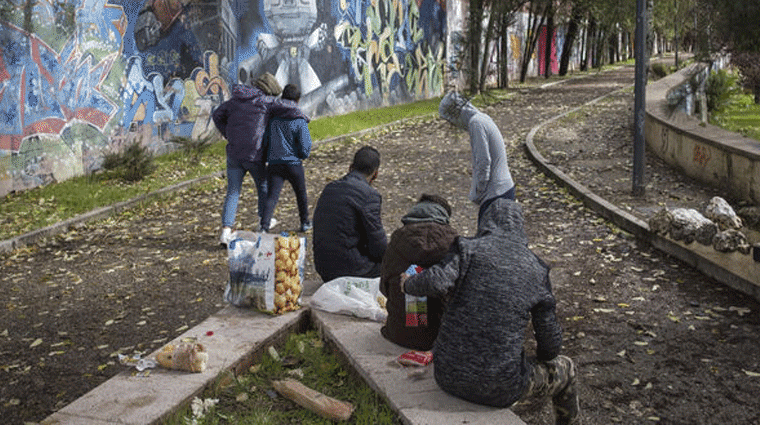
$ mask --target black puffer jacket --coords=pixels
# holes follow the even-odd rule
[[[410,278],[405,283],[405,289],[408,294],[441,297],[448,294],[450,297],[434,347],[434,374],[436,381],[444,391],[469,401],[490,406],[503,407],[509,406],[521,397],[527,385],[530,368],[523,346],[527,323],[532,320],[537,346],[537,360],[549,360],[557,356],[561,347],[561,329],[556,319],[554,298],[549,279],[549,268],[528,248],[520,205],[508,199],[498,199],[484,212],[476,238],[459,238],[452,251],[441,262]]]
[[[381,195],[373,188],[362,174],[354,171],[328,184],[323,191],[317,203],[313,217],[313,248],[315,269],[324,282],[343,276],[379,277],[379,267],[387,246],[387,237],[381,221]]]

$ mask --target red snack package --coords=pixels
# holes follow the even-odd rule
[[[398,362],[406,366],[417,366],[419,367],[428,365],[433,360],[433,356],[432,352],[428,351],[417,351],[413,350],[408,352],[401,355],[397,358]]]

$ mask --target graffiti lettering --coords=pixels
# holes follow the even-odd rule
[[[663,154],[667,153],[667,151],[669,147],[669,129],[666,127],[664,125],[661,131],[661,149]]]
[[[366,5],[366,17],[363,28],[360,20],[345,7],[343,18],[336,26],[334,33],[338,45],[348,53],[352,74],[355,81],[364,87],[364,96],[371,96],[375,89],[379,90],[384,103],[387,103],[391,92],[397,84],[404,83],[406,92],[415,96],[425,96],[442,91],[443,81],[443,68],[445,61],[441,47],[434,48],[424,40],[424,30],[419,26],[420,14],[417,0],[378,0]]]
[[[711,151],[709,147],[704,146],[694,145],[693,161],[703,167],[705,167],[711,159]]]

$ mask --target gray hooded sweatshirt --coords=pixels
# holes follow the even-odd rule
[[[557,356],[561,347],[561,328],[556,318],[555,309],[556,305],[549,278],[549,267],[528,248],[520,205],[508,199],[497,199],[484,213],[476,236],[472,238],[459,237],[451,251],[441,262],[405,280],[405,292],[412,295],[448,298],[448,303],[434,347],[434,376],[441,389],[460,398],[480,404],[505,408],[520,399],[527,386],[531,367],[523,347],[527,323],[531,320],[537,344],[536,359],[543,361],[550,360]]]
[[[455,92],[449,92],[442,100],[439,106],[439,114],[446,120],[469,133],[472,155],[473,175],[468,199],[479,205],[485,201],[504,194],[515,185],[509,169],[504,141],[499,129],[490,116],[479,110],[459,94]]]

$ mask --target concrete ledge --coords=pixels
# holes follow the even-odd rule
[[[271,345],[276,345],[291,332],[305,329],[308,325],[308,311],[304,309],[278,316],[273,316],[246,309],[228,306],[173,341],[177,342],[186,337],[195,337],[206,346],[209,356],[207,368],[203,373],[193,373],[156,368],[146,377],[134,376],[134,369],[118,374],[44,420],[41,424],[149,424],[160,423],[214,382],[220,374],[228,370],[239,372],[246,369]],[[213,335],[206,335],[209,330]]]
[[[335,346],[353,368],[374,390],[388,401],[393,410],[397,412],[405,424],[432,424],[441,425],[464,424],[525,424],[522,420],[509,409],[501,409],[478,405],[456,398],[442,391],[434,381],[431,365],[425,368],[413,368],[401,366],[395,359],[409,350],[392,343],[383,338],[380,333],[381,324],[377,322],[324,312],[319,310],[311,310],[312,323],[321,331],[324,338]]]
[[[688,84],[692,76],[705,71],[706,64],[695,64],[647,85],[646,94],[646,110],[645,133],[648,148],[666,162],[682,171],[685,175],[714,186],[726,188],[734,197],[760,204],[760,142],[709,124],[704,124],[695,118],[677,110],[673,112],[668,103],[668,94],[684,84]]]

